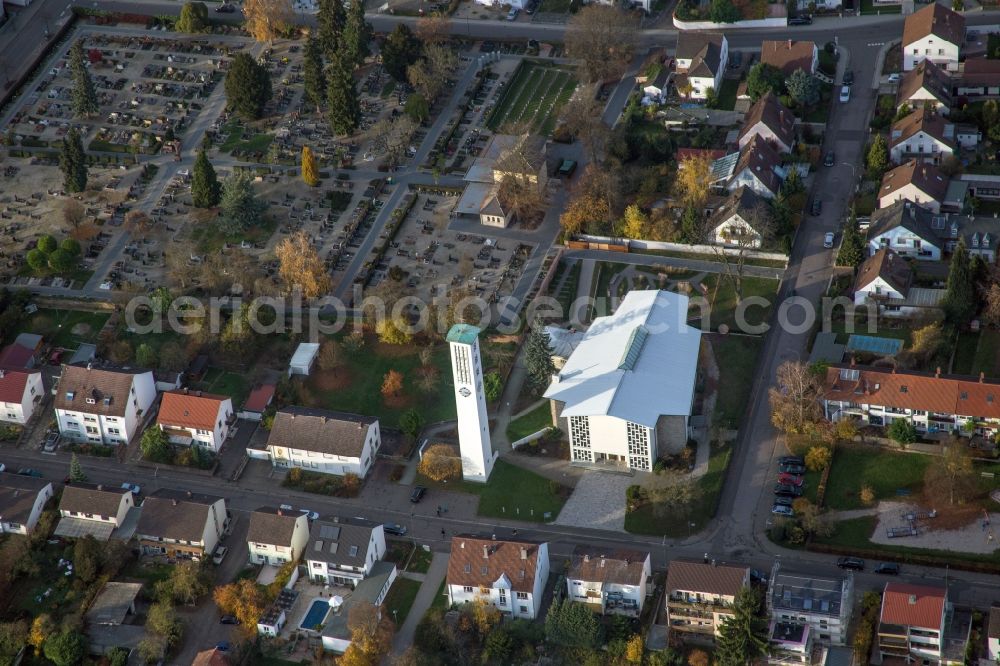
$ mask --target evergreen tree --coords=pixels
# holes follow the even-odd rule
[[[766,654],[768,649],[767,630],[768,624],[761,611],[762,606],[760,593],[755,588],[745,587],[739,590],[732,607],[733,615],[723,619],[719,637],[716,642],[717,646],[716,658],[719,666],[744,666],[755,662]]]
[[[819,102],[821,93],[820,83],[818,79],[800,68],[795,70],[785,83],[790,97],[798,104],[802,107],[810,107]]]
[[[250,175],[244,171],[238,171],[224,181],[220,203],[222,211],[223,225],[226,231],[231,234],[238,234],[258,224],[265,207],[263,203],[258,200],[254,191]]]
[[[301,158],[301,166],[303,182],[313,188],[319,184],[319,177],[317,161],[315,156],[311,149],[307,146],[303,146]]]
[[[326,98],[326,82],[323,67],[321,48],[320,43],[310,35],[307,41],[304,51],[303,71],[304,85],[304,93],[306,97],[316,108],[317,112],[319,112]]]
[[[394,30],[385,40],[381,49],[382,62],[386,72],[397,81],[403,82],[407,80],[407,68],[420,58],[422,51],[422,43],[405,24],[397,24]]]
[[[701,225],[701,218],[698,211],[693,206],[687,206],[684,211],[681,219],[680,238],[681,242],[689,244],[697,244],[701,242],[703,235]]]
[[[236,112],[243,119],[249,121],[260,119],[266,104],[272,97],[272,89],[270,75],[265,67],[259,64],[247,53],[239,53],[233,58],[225,80],[225,92],[228,106]]]
[[[876,134],[868,151],[866,157],[866,164],[870,178],[880,178],[888,166],[889,162],[889,156],[888,147],[885,138],[880,134]]]
[[[75,117],[84,117],[93,115],[100,111],[95,90],[88,70],[87,70],[82,40],[77,40],[72,45],[69,52],[69,65],[73,82],[71,93],[71,105]]]
[[[60,155],[60,168],[64,176],[64,187],[69,193],[81,192],[86,189],[88,174],[87,160],[80,135],[76,128],[71,128],[63,140]]]
[[[951,259],[946,287],[946,293],[943,306],[947,320],[954,325],[959,327],[967,325],[976,312],[977,305],[971,265],[964,240],[960,239]]]
[[[342,34],[340,48],[338,54],[347,61],[350,69],[361,65],[369,53],[369,45],[372,35],[372,26],[365,21],[364,14],[364,5],[360,2],[352,2],[348,12],[344,30]]]
[[[334,57],[329,70],[329,77],[327,89],[328,119],[331,128],[334,133],[340,135],[346,135],[351,133],[357,128],[360,117],[360,108],[353,73],[353,68],[345,57]]]
[[[76,453],[73,453],[71,457],[70,466],[70,471],[69,476],[71,481],[75,483],[85,482],[87,481],[87,477],[82,468],[77,457]]]
[[[176,24],[176,30],[189,33],[200,33],[205,31],[209,24],[207,7],[203,2],[189,1],[184,4],[181,10],[179,19]]]
[[[347,19],[345,8],[342,0],[319,0],[317,16],[318,32],[318,44],[322,53],[330,60],[336,55],[343,40],[343,35]]]
[[[855,213],[852,208],[850,216],[845,227],[842,243],[837,258],[837,265],[842,266],[849,266],[856,269],[862,262],[865,256],[865,242],[860,233],[858,227]]]
[[[529,385],[537,392],[547,387],[555,371],[552,359],[552,350],[549,338],[540,320],[536,319],[529,330],[525,342],[525,364],[528,374]]]
[[[769,64],[757,62],[750,68],[747,78],[747,92],[753,102],[755,102],[769,91],[779,96],[783,91],[784,85],[784,76],[781,70]]]
[[[200,149],[192,170],[192,178],[191,189],[193,205],[199,208],[208,208],[218,205],[220,198],[220,186],[214,168],[208,159],[205,150]]]

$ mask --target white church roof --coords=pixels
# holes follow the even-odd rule
[[[689,298],[673,292],[658,290],[629,291],[613,315],[596,319],[547,390],[543,397],[565,402],[562,416],[612,416],[653,428],[660,415],[689,415],[697,370],[701,331],[686,324]]]
[[[549,336],[549,345],[552,351],[553,356],[565,359],[569,357],[584,337],[585,331],[569,329],[551,325],[544,326],[544,332]]]

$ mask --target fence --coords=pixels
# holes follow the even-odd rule
[[[776,27],[787,27],[787,17],[746,20],[730,23],[717,23],[709,21],[684,21],[678,18],[675,14],[672,18],[674,26],[679,30],[725,30],[727,31],[737,29]]]
[[[783,253],[744,249],[713,245],[694,245],[666,242],[594,236],[590,235],[577,235],[566,245],[571,248],[581,249],[573,243],[579,241],[590,246],[586,249],[613,249],[619,247],[625,248],[617,251],[650,250],[659,250],[692,254],[714,255],[720,252],[731,256],[743,254],[746,258],[787,262],[789,257]],[[609,247],[594,247],[606,244]],[[706,258],[711,260],[712,256]]]

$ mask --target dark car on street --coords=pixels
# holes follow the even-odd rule
[[[774,494],[777,495],[793,497],[800,497],[803,491],[801,487],[798,487],[787,484],[777,483],[774,488]]]
[[[220,619],[220,624],[229,625],[238,625],[239,623],[238,619],[232,615],[223,615]]]
[[[795,17],[789,18],[787,23],[789,26],[798,25],[809,25],[813,22],[811,16],[807,15],[801,15]]]
[[[855,557],[842,557],[837,559],[837,566],[842,569],[850,569],[858,571],[864,571],[865,563],[863,559]]]
[[[397,536],[405,536],[407,533],[407,528],[401,525],[393,523],[385,523],[383,526],[385,533]]]
[[[824,158],[824,166],[829,167],[834,166],[835,162],[835,154],[832,150],[827,152]]]
[[[235,13],[236,9],[234,5],[228,3],[224,3],[215,9],[215,13]]]
[[[17,471],[17,475],[28,476],[38,478],[42,478],[43,474],[40,472],[31,468],[23,467]]]
[[[781,465],[793,464],[798,465],[804,465],[805,461],[803,457],[799,456],[790,455],[788,456],[782,456],[777,459],[778,464]]]
[[[783,464],[779,465],[779,473],[800,475],[806,472],[805,466],[800,464],[791,463],[789,464]]]
[[[419,503],[427,491],[427,488],[422,486],[415,486],[411,494],[410,499],[410,503]]]
[[[822,204],[821,200],[817,197],[812,200],[811,209],[811,213],[813,216],[817,216],[821,215],[822,209]]]
[[[791,506],[795,498],[787,496],[779,495],[774,496],[774,505]]]
[[[849,70],[844,73],[843,78],[843,85],[852,85],[854,81],[854,72]]]
[[[896,563],[879,563],[874,570],[875,574],[894,575],[898,575],[900,572],[900,565]]]

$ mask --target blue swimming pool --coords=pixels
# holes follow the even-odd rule
[[[329,612],[330,608],[328,600],[318,598],[313,600],[308,611],[300,624],[300,628],[310,630],[314,630],[319,625],[323,624],[326,617]]]

